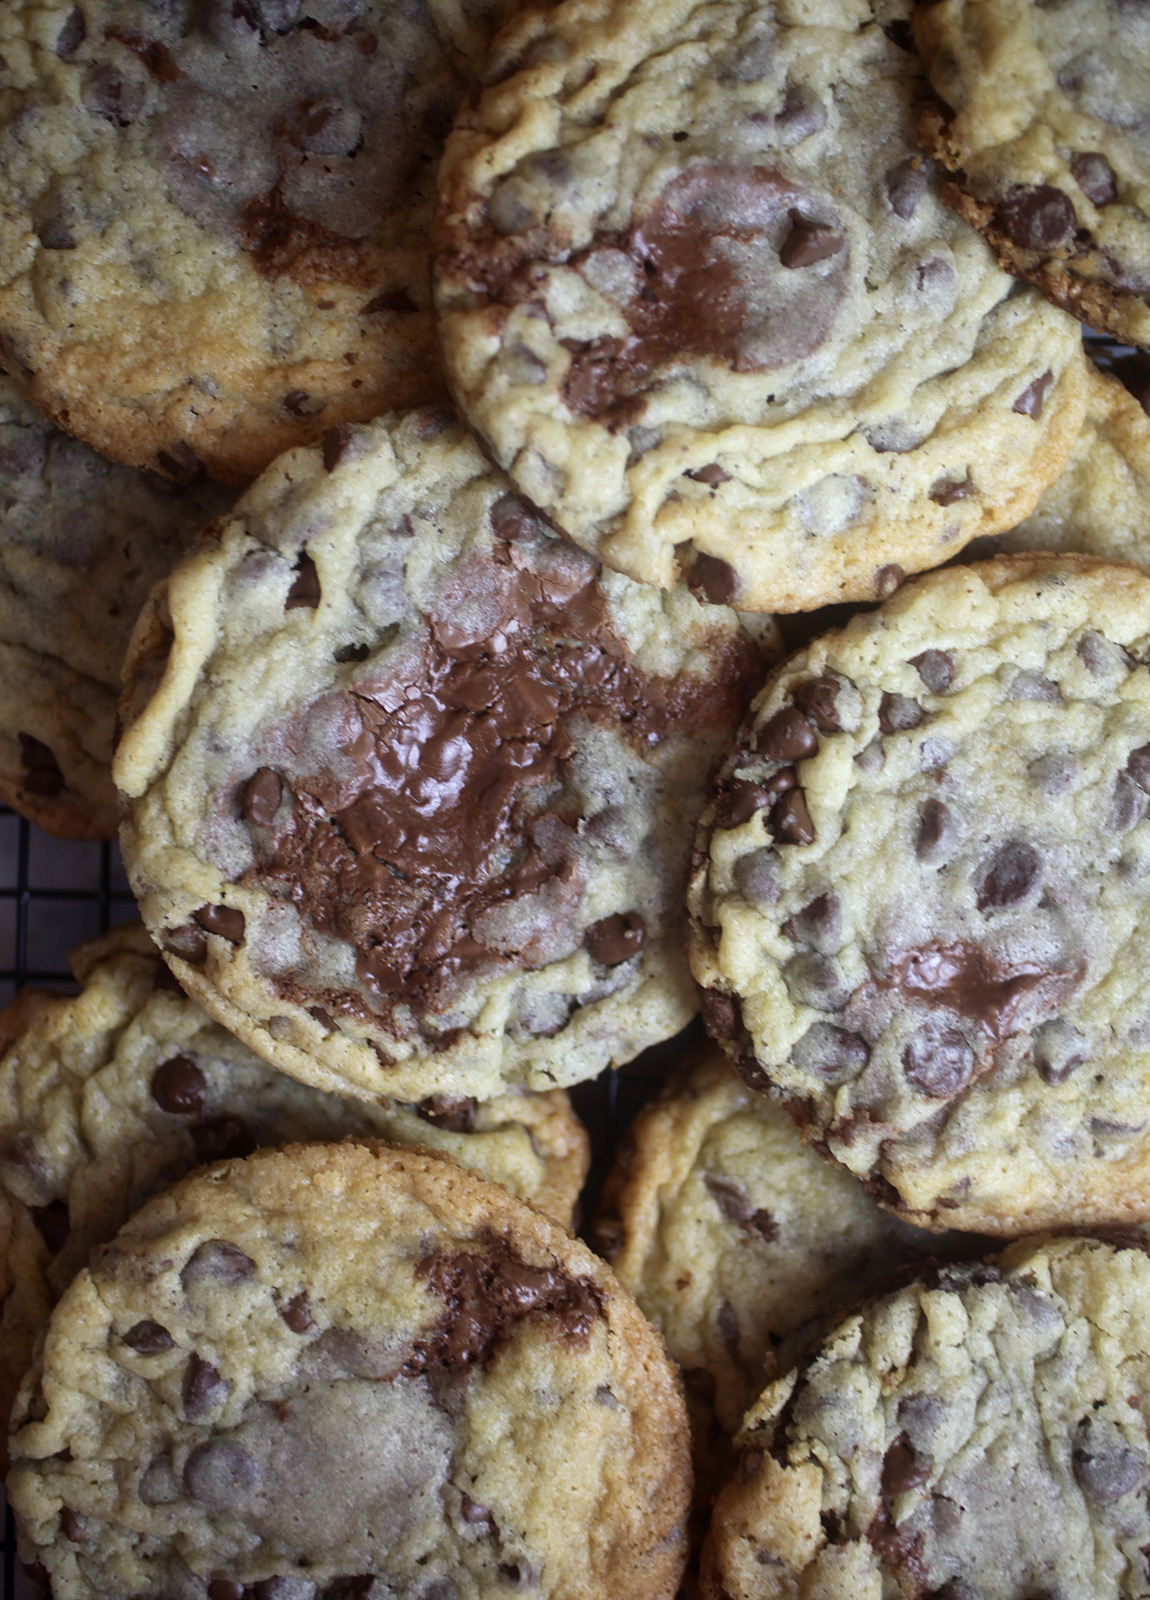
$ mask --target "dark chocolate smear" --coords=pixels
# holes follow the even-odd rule
[[[978,944],[960,943],[949,946],[926,947],[905,952],[890,961],[887,974],[876,986],[884,990],[893,990],[933,1007],[942,1007],[977,1024],[990,1039],[1000,1041],[1008,1037],[1016,1010],[1027,995],[1039,989],[1046,1004],[1055,1005],[1071,993],[1080,976],[1079,972],[1058,972],[1031,961],[1005,962]]]

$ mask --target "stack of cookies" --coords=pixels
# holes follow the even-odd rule
[[[11,0],[0,29],[0,796],[60,836],[120,839],[143,922],[75,953],[79,996],[21,995],[0,1025],[0,1405],[11,1418],[8,1490],[33,1588],[54,1600],[669,1599],[686,1580],[711,1600],[1094,1600],[1150,1594],[1150,993],[1140,947],[1150,882],[1150,383],[1138,354],[1088,360],[1079,323],[1148,346],[1150,25],[1128,0],[712,0],[564,0],[552,8],[365,0]],[[700,1010],[711,1043],[684,1035],[672,1078],[623,1139],[584,1244],[574,1237],[590,1147],[565,1091],[680,1036]]]

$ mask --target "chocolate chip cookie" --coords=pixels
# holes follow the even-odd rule
[[[41,1568],[55,1600],[130,1600],[156,1594],[211,1600],[257,1597],[471,1600],[525,1592],[559,1600],[671,1600],[684,1562],[689,1474],[682,1395],[670,1362],[629,1296],[592,1252],[536,1211],[442,1157],[372,1143],[296,1146],[216,1166],[149,1204],[79,1275],[56,1308],[41,1354],[18,1399],[8,1491],[18,1517],[21,1557]]]
[[[1150,396],[1146,386],[1145,357],[1121,358],[1112,377],[1092,368],[1086,421],[1063,472],[1017,529],[998,540],[1003,549],[1069,549],[1150,566],[1150,422],[1142,401],[1126,384]]]
[[[440,1092],[487,1098],[510,1086],[551,1087],[589,1077],[684,1027],[697,1003],[682,951],[682,903],[691,835],[710,765],[734,732],[758,671],[759,649],[733,612],[623,580],[547,529],[450,415],[425,411],[340,430],[276,463],[152,604],[134,638],[116,780],[130,802],[122,846],[144,919],[186,989],[218,1020],[276,1065],[321,1087],[415,1100]]]
[[[831,0],[812,13],[746,0],[686,8],[663,0],[571,0],[513,21],[494,50],[483,95],[462,107],[442,165],[433,252],[445,360],[457,402],[521,491],[584,547],[633,577],[668,586],[681,574],[707,599],[750,609],[792,611],[889,594],[905,573],[941,563],[970,540],[1018,522],[1064,462],[1084,412],[1083,370],[1072,324],[1033,294],[1016,295],[988,249],[943,205],[934,166],[916,147],[914,106],[925,85],[908,37],[908,5]]]
[[[588,1163],[588,1140],[564,1092],[509,1094],[487,1103],[440,1096],[414,1108],[384,1098],[371,1102],[344,1099],[301,1085],[251,1053],[182,994],[142,927],[133,923],[78,951],[73,959],[84,989],[76,999],[26,991],[0,1019],[0,1196],[41,1235],[48,1254],[38,1268],[12,1266],[12,1291],[0,1303],[0,1339],[12,1371],[0,1371],[0,1417],[7,1419],[15,1389],[30,1359],[32,1338],[50,1306],[88,1259],[145,1200],[204,1162],[293,1141],[365,1135],[437,1149],[570,1225]],[[9,1249],[26,1254],[24,1230],[13,1231]]]
[[[116,834],[118,811],[110,769],[121,664],[132,624],[152,584],[168,572],[203,524],[230,505],[234,496],[214,485],[200,484],[181,490],[152,475],[114,466],[48,423],[0,372],[0,799],[50,832],[70,838],[111,838]]]
[[[54,419],[110,457],[183,481],[201,471],[243,487],[285,448],[315,439],[329,427],[443,393],[431,316],[426,257],[435,168],[455,108],[491,31],[512,8],[512,0],[445,0],[430,8],[381,0],[76,0],[10,0],[0,21],[0,351],[16,382]]]
[[[1061,0],[1052,6],[1039,0],[942,0],[917,7],[913,31],[941,104],[928,108],[919,124],[924,147],[954,176],[950,196],[962,214],[990,240],[1006,269],[1031,282],[1083,321],[1130,343],[1150,343],[1150,221],[1146,192],[1150,168],[1150,18],[1135,0]]]
[[[1143,952],[1150,846],[1150,579],[1139,569],[1078,556],[1030,554],[936,572],[798,652],[768,681],[722,770],[703,819],[691,896],[693,970],[704,989],[703,1016],[752,1086],[782,1096],[817,1145],[869,1183],[875,1196],[920,1224],[1011,1235],[1049,1226],[1140,1221],[1150,1216],[1150,1136],[1146,1112],[1150,1003]]]
[[[739,1442],[742,1468],[718,1499],[703,1567],[704,1600],[779,1600],[799,1594],[839,1600],[911,1595],[949,1600],[1133,1600],[1146,1594],[1146,1546],[1150,1539],[1147,1339],[1150,1335],[1150,1265],[1141,1244],[1065,1238],[1022,1242],[987,1262],[937,1268],[844,1321],[808,1362],[768,1388],[747,1419]]]
[[[840,1312],[910,1261],[957,1252],[976,1253],[970,1235],[936,1235],[909,1225],[879,1208],[854,1177],[805,1148],[784,1108],[746,1086],[723,1053],[714,1047],[634,1122],[606,1184],[594,1237],[613,1269],[661,1334],[684,1373],[692,1435],[697,1504],[708,1507],[728,1461],[729,1441],[768,1377],[789,1369],[791,1354],[829,1314]]]

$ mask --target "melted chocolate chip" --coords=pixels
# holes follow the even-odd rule
[[[301,1291],[279,1308],[279,1315],[291,1331],[301,1335],[307,1332],[317,1324],[311,1313],[308,1297],[305,1291]]]
[[[181,1054],[170,1059],[156,1068],[151,1081],[151,1094],[154,1101],[162,1110],[176,1115],[189,1116],[198,1115],[203,1111],[208,1091],[208,1080],[202,1069],[191,1057]]]
[[[969,468],[961,481],[941,477],[934,482],[929,492],[929,498],[938,505],[946,507],[971,497],[976,492]]]
[[[845,234],[835,228],[803,217],[796,208],[789,211],[791,226],[780,247],[779,258],[785,269],[800,269],[824,260],[841,252],[846,244]]]
[[[922,722],[924,714],[921,705],[911,697],[884,691],[881,697],[878,714],[879,728],[884,735],[889,735],[915,728]]]
[[[739,587],[737,574],[727,562],[706,552],[698,552],[694,558],[687,579],[690,590],[698,598],[714,605],[729,605],[734,601]]]
[[[733,829],[741,826],[751,819],[755,814],[773,803],[775,791],[763,785],[740,779],[731,779],[717,797],[715,808],[715,825],[722,829]]]
[[[18,735],[25,774],[23,787],[27,793],[44,798],[55,798],[65,786],[65,780],[56,758],[50,747],[31,735],[21,732]]]
[[[837,707],[837,698],[840,686],[834,678],[823,677],[798,685],[793,692],[793,701],[806,716],[810,717],[820,731],[831,732],[841,729],[842,723]]]
[[[926,799],[921,809],[915,843],[917,857],[929,865],[946,859],[955,833],[953,820],[949,808],[937,796]]]
[[[1054,971],[1034,961],[1002,959],[976,943],[958,943],[944,947],[936,946],[909,950],[889,959],[888,972],[878,987],[884,990],[893,990],[973,1021],[993,1040],[1005,1039],[1010,1034],[1014,1015],[1023,999],[1037,989],[1052,1006],[1071,993],[1080,973],[1076,971]]]
[[[1017,398],[1011,408],[1015,412],[1035,420],[1041,416],[1047,395],[1053,382],[1053,372],[1048,368],[1044,373],[1030,383]]]
[[[226,1285],[235,1283],[252,1277],[255,1272],[255,1263],[233,1243],[222,1239],[211,1239],[200,1244],[186,1263],[180,1275],[185,1290],[196,1284],[211,1281]]]
[[[778,711],[756,733],[755,744],[758,751],[771,760],[792,761],[810,758],[818,752],[819,742],[808,721],[797,708],[791,707]]]
[[[945,693],[953,682],[956,670],[953,658],[948,652],[936,649],[929,649],[910,659],[910,664],[915,667],[925,686],[933,693]]]
[[[646,925],[641,913],[632,911],[603,918],[588,927],[584,934],[583,942],[593,960],[605,966],[615,966],[629,959],[642,949],[646,938]]]
[[[132,1327],[123,1336],[123,1342],[139,1354],[147,1356],[162,1353],[174,1348],[175,1342],[170,1333],[162,1325],[150,1320],[143,1320]]]
[[[231,1390],[232,1384],[222,1377],[217,1368],[197,1354],[192,1355],[184,1385],[183,1399],[185,1414],[190,1419],[197,1419],[224,1402]]]
[[[906,1434],[902,1432],[890,1445],[883,1459],[881,1485],[883,1496],[889,1498],[926,1484],[931,1478],[930,1464],[916,1453]]]
[[[975,1069],[975,1057],[971,1046],[958,1030],[929,1022],[920,1028],[904,1049],[902,1058],[905,1074],[909,1083],[923,1094],[934,1099],[949,1099],[966,1087]]]
[[[520,543],[529,544],[537,543],[543,532],[539,519],[528,503],[514,494],[505,494],[492,505],[489,516],[493,531],[498,538],[512,544]]]
[[[1073,204],[1063,191],[1051,185],[1041,185],[1033,187],[1016,186],[999,205],[999,218],[1006,233],[1013,243],[1024,249],[1044,253],[1064,247],[1072,241],[1077,225]]]
[[[244,817],[256,826],[267,828],[273,825],[283,794],[284,785],[281,776],[271,768],[261,766],[249,780],[245,788],[242,809]]]
[[[189,922],[173,929],[164,929],[161,942],[164,951],[195,966],[204,965],[207,953],[207,941],[202,929],[196,922]]]
[[[471,1132],[475,1125],[477,1103],[473,1097],[443,1093],[428,1098],[418,1104],[416,1110],[421,1117],[431,1124],[447,1131],[462,1133]]]
[[[74,6],[67,16],[57,36],[55,52],[60,59],[66,60],[71,57],[87,37],[87,28],[85,16],[79,6]]]
[[[1024,901],[1037,887],[1042,877],[1043,869],[1041,858],[1033,847],[1021,841],[1012,840],[1003,844],[982,864],[976,890],[976,903],[980,912],[1001,909]]]
[[[832,954],[840,948],[842,941],[842,907],[840,898],[834,891],[817,895],[800,911],[785,920],[782,926],[783,933],[795,943],[809,946],[825,954]]]
[[[804,791],[800,788],[794,788],[782,796],[772,811],[770,824],[774,838],[798,846],[808,846],[815,841],[816,834],[806,801]]]
[[[911,220],[927,188],[934,169],[934,163],[927,157],[918,154],[908,157],[890,169],[886,175],[886,189],[889,202],[894,213],[902,220]]]
[[[1114,203],[1118,196],[1117,180],[1113,168],[1105,156],[1098,152],[1078,152],[1073,155],[1069,163],[1071,171],[1080,188],[1094,206],[1100,208]]]
[[[700,995],[700,1009],[705,1027],[710,1037],[721,1040],[738,1038],[742,1030],[741,1012],[738,1001],[735,997],[717,989],[704,989]]]
[[[776,851],[767,845],[740,857],[735,866],[735,879],[739,892],[752,903],[774,904],[780,898],[782,887],[781,860]]]
[[[300,608],[316,609],[322,597],[319,575],[314,560],[305,550],[300,556],[295,567],[296,575],[288,592],[285,602],[285,610]]]
[[[184,1486],[191,1497],[210,1511],[236,1513],[238,1507],[243,1505],[249,1493],[258,1487],[261,1475],[258,1463],[252,1455],[237,1443],[227,1438],[216,1437],[199,1444],[188,1456],[183,1472]]]
[[[205,932],[219,936],[233,944],[239,944],[243,940],[245,929],[244,913],[236,908],[219,905],[204,905],[195,914],[195,920]]]
[[[1088,1498],[1101,1505],[1109,1505],[1144,1484],[1149,1474],[1147,1464],[1141,1454],[1129,1446],[1118,1428],[1103,1418],[1090,1416],[1081,1421],[1075,1431],[1071,1460],[1074,1477]]]

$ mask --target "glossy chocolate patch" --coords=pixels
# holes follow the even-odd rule
[[[973,942],[909,950],[891,960],[879,988],[891,989],[974,1022],[992,1041],[1008,1038],[1015,1014],[1025,997],[1037,990],[1050,1006],[1070,995],[1081,974],[1074,972],[1053,971],[1037,962],[1022,960],[1008,962]]]

